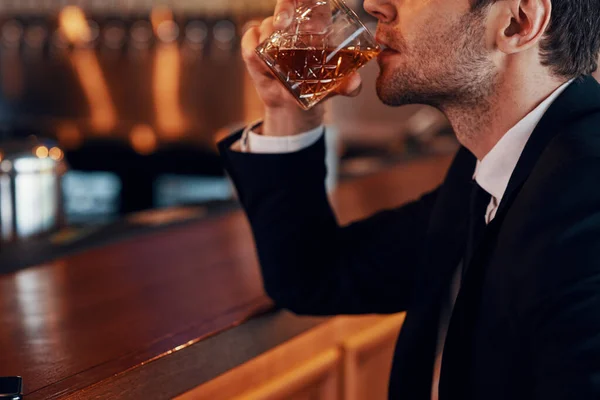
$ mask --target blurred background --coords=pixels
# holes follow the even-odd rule
[[[262,115],[262,107],[242,62],[238,43],[250,22],[263,19],[273,13],[274,0],[76,0],[1,0],[0,5],[0,225],[2,253],[14,246],[7,245],[70,227],[69,233],[53,238],[58,242],[71,240],[89,229],[124,220],[127,216],[147,210],[170,210],[131,218],[151,224],[203,214],[208,209],[235,203],[232,188],[218,159],[215,142]],[[328,104],[331,183],[374,172],[394,162],[433,153],[450,153],[457,147],[444,117],[438,111],[422,106],[388,108],[379,102],[373,89],[379,66],[374,61],[362,70],[366,87],[356,99],[335,99]],[[363,11],[361,1],[348,1],[373,31],[376,22]]]

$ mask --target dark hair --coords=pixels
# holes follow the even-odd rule
[[[598,58],[600,54],[600,0],[552,0],[553,9],[549,26],[541,43],[542,64],[548,66],[555,75],[568,78],[574,78],[593,73],[598,67]],[[479,10],[499,0],[472,0],[474,10]]]

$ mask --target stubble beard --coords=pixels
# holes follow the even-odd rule
[[[395,69],[383,68],[377,80],[377,94],[382,102],[390,106],[399,106],[409,104],[423,104],[430,105],[444,111],[449,108],[466,107],[489,108],[488,102],[496,84],[496,70],[485,48],[485,34],[484,15],[475,11],[464,16],[459,20],[442,29],[430,29],[414,48],[405,48],[406,56],[404,64]],[[399,47],[406,46],[400,42]]]

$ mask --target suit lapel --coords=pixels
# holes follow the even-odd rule
[[[529,139],[511,177],[502,201],[499,207],[498,213],[502,212],[509,207],[520,188],[527,179],[543,152],[554,138],[573,122],[583,118],[587,115],[597,111],[600,103],[600,94],[598,82],[590,75],[576,80],[558,97],[545,114]]]
[[[434,290],[439,291],[440,287],[446,287],[450,282],[451,278],[463,255],[467,234],[467,224],[472,177],[475,169],[476,159],[464,146],[457,155],[440,190],[440,193],[433,210],[427,235],[426,249],[432,249],[426,253],[425,263],[428,267],[423,276],[424,281],[422,287],[426,290]]]
[[[475,253],[470,266],[465,266],[467,270],[453,313],[445,345],[440,390],[440,399],[468,399],[470,383],[469,379],[471,354],[470,354],[472,339],[475,329],[487,266],[496,240],[507,212],[541,156],[554,137],[565,130],[569,125],[591,113],[597,112],[600,101],[600,92],[598,83],[591,77],[583,77],[572,83],[550,107],[532,134],[511,177],[495,218],[487,227],[482,241]]]
[[[475,158],[466,148],[461,148],[456,156],[440,189],[431,217],[428,229],[423,263],[424,267],[416,283],[415,295],[413,303],[407,315],[396,350],[390,383],[390,398],[429,399],[431,395],[431,383],[436,346],[442,296],[450,285],[450,279],[462,256],[466,235],[466,217],[468,210],[469,189],[476,162]]]

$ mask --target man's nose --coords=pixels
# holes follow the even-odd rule
[[[392,22],[396,17],[397,12],[392,0],[364,0],[364,9],[370,14],[376,18],[381,22],[386,23]]]

